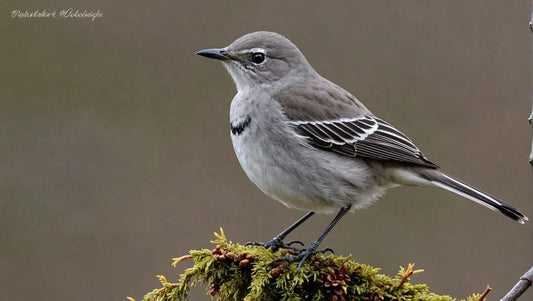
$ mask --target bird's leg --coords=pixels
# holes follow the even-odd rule
[[[293,241],[286,244],[283,241],[284,238],[295,229],[315,213],[311,211],[299,219],[297,221],[277,235],[271,240],[265,243],[259,242],[249,242],[244,245],[258,245],[275,250],[280,248],[284,248],[295,251],[300,251],[300,249],[295,248],[290,245],[297,243],[303,245],[300,241]]]
[[[312,255],[317,253],[317,248],[327,235],[333,228],[350,209],[352,205],[348,205],[343,207],[318,238],[310,244],[308,248],[300,250],[297,255],[293,256],[286,256],[280,257],[271,262],[271,264],[282,261],[300,261],[300,262],[296,270],[296,274],[298,272],[305,261],[308,257]]]

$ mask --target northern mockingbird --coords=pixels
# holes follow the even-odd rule
[[[231,137],[236,155],[245,173],[264,193],[290,207],[308,211],[306,215],[263,246],[272,248],[287,247],[283,242],[284,237],[316,212],[339,212],[319,237],[307,248],[298,250],[293,256],[281,258],[283,260],[300,261],[299,267],[310,256],[337,222],[349,211],[365,207],[383,195],[386,189],[401,185],[426,185],[440,187],[460,195],[502,214],[520,223],[527,221],[527,217],[505,202],[444,173],[421,152],[408,137],[385,121],[375,116],[353,95],[318,74],[295,45],[291,41],[279,34],[270,32],[254,32],[241,37],[225,48],[201,50],[196,54],[221,61],[235,82],[237,92],[231,104],[230,115]]]

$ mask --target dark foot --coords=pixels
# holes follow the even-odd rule
[[[328,252],[328,251],[333,252],[332,250],[328,248],[323,251],[317,251],[318,244],[314,241],[308,248],[304,249],[302,249],[298,252],[293,255],[295,256],[283,256],[276,259],[272,261],[269,265],[271,265],[279,262],[284,261],[292,262],[299,261],[299,263],[295,273],[298,273],[304,262],[312,255],[319,253]]]
[[[298,253],[302,251],[303,249],[296,248],[291,245],[295,244],[299,244],[303,247],[303,243],[299,241],[293,241],[286,243],[285,243],[280,239],[276,237],[276,238],[273,239],[265,243],[256,241],[252,242],[248,242],[244,245],[247,246],[251,245],[256,246],[262,246],[267,249],[271,249],[275,251],[279,249],[286,249],[290,251],[292,253]]]
[[[315,253],[321,253],[325,255],[327,253],[335,254],[334,250],[330,248],[325,248],[327,249],[320,250]]]

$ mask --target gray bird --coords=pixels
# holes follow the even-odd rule
[[[276,33],[260,31],[244,35],[225,48],[200,50],[197,55],[220,60],[228,71],[236,84],[237,92],[231,104],[230,115],[231,137],[236,155],[245,173],[264,193],[289,207],[309,211],[306,215],[268,242],[260,245],[270,248],[289,247],[282,241],[288,234],[316,212],[339,212],[319,237],[308,247],[280,260],[300,261],[299,268],[308,257],[316,252],[318,246],[334,226],[347,212],[365,207],[383,195],[386,189],[401,185],[417,186],[422,185],[436,186],[458,194],[521,223],[528,221],[527,217],[505,202],[442,172],[437,165],[428,160],[409,138],[385,121],[372,114],[357,98],[337,85],[319,75],[312,67],[301,52],[290,40]]]

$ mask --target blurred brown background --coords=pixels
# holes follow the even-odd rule
[[[160,284],[154,275],[163,274],[173,281],[190,262],[171,268],[169,258],[183,255],[193,248],[210,248],[212,233],[222,226],[232,241],[267,240],[303,214],[268,199],[245,177],[234,155],[229,136],[228,111],[236,88],[220,64],[194,55],[198,49],[225,46],[243,34],[260,29],[280,32],[294,41],[319,73],[349,90],[377,114],[408,134],[424,152],[448,172],[505,199],[533,218],[533,174],[527,162],[531,136],[527,120],[531,107],[531,35],[527,25],[530,15],[530,1],[339,1],[329,5],[324,1],[49,1],[1,1],[0,8],[0,295],[2,300],[124,300],[127,295],[138,299]],[[495,289],[488,298],[499,299],[533,263],[533,223],[521,225],[451,193],[433,188],[401,188],[390,191],[378,204],[345,218],[323,243],[340,254],[352,254],[355,260],[380,267],[384,273],[395,274],[400,266],[412,262],[427,271],[413,278],[416,283],[428,283],[435,292],[462,298],[472,292],[482,292],[488,283]],[[70,8],[103,12],[101,19],[11,18],[11,10],[58,10]],[[318,215],[289,238],[311,242],[332,217]],[[199,288],[191,300],[210,300]]]

